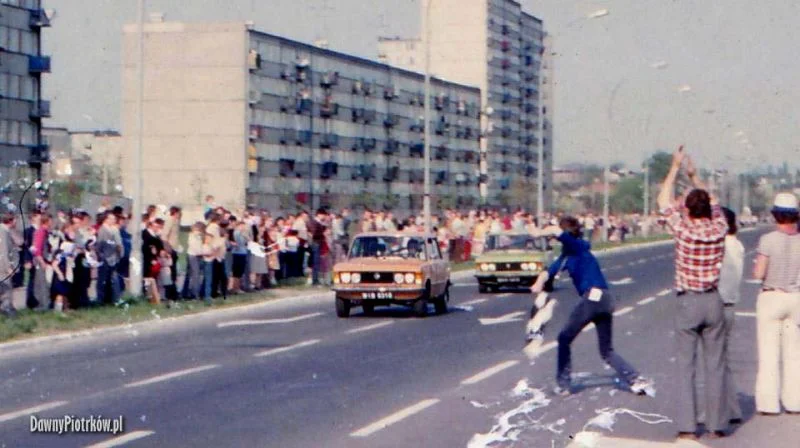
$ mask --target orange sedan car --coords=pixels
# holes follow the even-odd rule
[[[416,316],[423,317],[427,314],[428,302],[434,303],[437,314],[446,313],[449,299],[450,275],[449,262],[442,256],[435,236],[418,233],[384,232],[371,232],[358,235],[352,242],[347,261],[335,264],[333,276],[337,317],[349,317],[351,308],[361,306],[365,314],[371,314],[375,307],[396,304],[412,307]]]

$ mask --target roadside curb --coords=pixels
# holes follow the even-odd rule
[[[249,304],[218,309],[212,309],[186,315],[161,319],[152,319],[140,322],[102,327],[95,329],[83,330],[29,338],[23,340],[0,343],[0,356],[19,349],[37,346],[49,343],[74,340],[82,338],[129,333],[140,330],[145,330],[151,327],[159,327],[166,323],[174,323],[205,319],[209,320],[229,316],[233,316],[250,311],[289,304],[296,304],[304,302],[313,302],[328,298],[333,299],[332,291],[325,291],[321,292],[314,292],[292,297],[286,297]],[[450,279],[457,280],[471,277],[473,270],[464,270],[452,274]],[[197,306],[202,306],[199,302]]]

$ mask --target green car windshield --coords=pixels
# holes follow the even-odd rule
[[[349,255],[350,258],[385,257],[397,257],[407,259],[418,259],[425,260],[425,244],[423,238],[398,236],[365,236],[363,237],[357,237],[352,243]]]
[[[534,237],[530,235],[522,234],[497,234],[489,236],[486,242],[486,250],[534,250],[543,251],[551,249],[545,238],[541,237]]]

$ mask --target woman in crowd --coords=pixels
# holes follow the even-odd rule
[[[261,257],[249,252],[250,282],[252,287],[256,290],[264,289],[264,276],[268,274],[267,263],[267,257]],[[262,216],[259,220],[253,232],[253,242],[264,247],[265,252],[270,251],[265,239],[269,218]]]

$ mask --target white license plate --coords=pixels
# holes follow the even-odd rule
[[[512,277],[510,278],[498,278],[498,283],[515,283],[520,281],[520,278],[516,278]]]
[[[393,299],[393,294],[390,292],[363,292],[362,294],[361,292],[362,298],[363,299]]]

